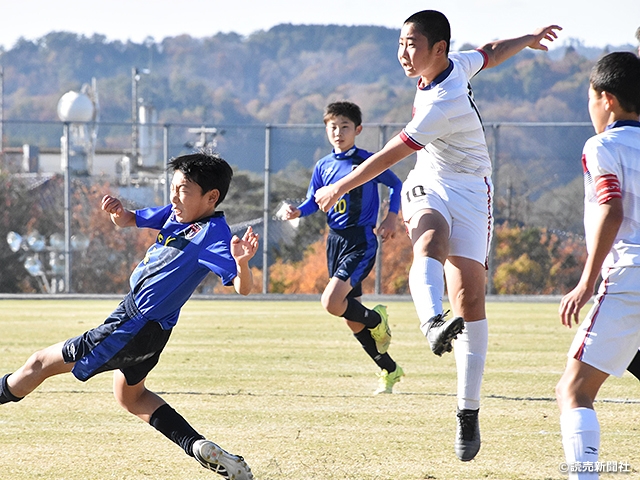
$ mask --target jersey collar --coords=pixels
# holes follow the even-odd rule
[[[422,85],[422,77],[418,81],[418,89],[423,90],[430,90],[437,86],[441,83],[449,76],[452,71],[454,67],[454,63],[449,59],[449,64],[447,68],[436,77],[432,82],[427,85]]]
[[[335,158],[340,160],[348,158],[355,154],[358,149],[355,145],[352,148],[344,152],[336,153],[334,149],[333,154]]]
[[[605,130],[607,130],[615,128],[627,126],[636,127],[640,127],[640,121],[628,120],[620,120],[614,122],[610,124],[605,127]]]

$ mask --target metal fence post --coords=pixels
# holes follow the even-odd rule
[[[499,182],[499,162],[498,158],[499,152],[499,130],[500,124],[495,123],[491,125],[491,127],[493,134],[493,142],[490,156],[493,164],[492,168],[493,200],[492,212],[494,223],[496,218],[496,207],[497,193]],[[492,233],[491,242],[489,246],[489,250],[487,270],[487,294],[495,294],[495,289],[493,279],[495,271],[495,260],[494,262],[496,241],[495,228],[495,222]]]
[[[377,235],[378,248],[376,255],[375,272],[374,293],[379,296],[382,292],[382,276],[383,272],[382,261],[382,255],[383,243],[381,237]],[[385,139],[386,125],[380,123],[378,130],[378,151],[384,147]],[[382,185],[378,183],[378,194],[381,199],[384,189]],[[377,221],[379,225],[383,217],[382,209],[379,209]]]
[[[267,124],[265,127],[265,152],[264,175],[264,189],[263,212],[263,235],[262,239],[263,253],[263,280],[262,293],[264,294],[268,293],[269,277],[268,271],[269,267],[268,253],[269,245],[269,227],[270,213],[269,209],[270,189],[270,161],[271,125]]]
[[[71,174],[69,153],[70,147],[70,124],[66,121],[63,126],[64,130],[64,145],[65,149],[64,154],[65,163],[64,174],[64,229],[65,233],[64,238],[64,256],[65,260],[64,275],[64,293],[71,293]]]
[[[166,205],[170,203],[170,183],[171,181],[168,169],[169,155],[169,125],[164,123],[163,128],[163,142],[164,176],[164,204]]]

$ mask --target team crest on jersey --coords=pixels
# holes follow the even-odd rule
[[[202,229],[202,224],[198,223],[193,223],[195,224],[190,225],[188,229],[184,231],[184,237],[188,240],[190,240],[194,238]]]

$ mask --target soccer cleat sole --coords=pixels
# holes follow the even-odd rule
[[[217,473],[227,480],[255,480],[250,468],[241,456],[234,455],[227,452],[213,442],[206,440],[198,440],[194,445],[193,453],[197,461],[204,467]]]
[[[455,317],[447,323],[445,331],[439,339],[436,345],[431,344],[432,351],[435,355],[440,356],[445,353],[452,351],[452,341],[464,330],[464,321],[462,317]]]

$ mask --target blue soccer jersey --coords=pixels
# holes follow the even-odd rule
[[[157,321],[165,329],[172,328],[176,323],[180,309],[210,271],[219,276],[224,285],[230,285],[237,274],[237,266],[230,250],[231,233],[222,212],[216,212],[210,217],[188,224],[176,221],[170,204],[166,206],[147,208],[135,211],[137,227],[159,229],[154,245],[149,246],[145,256],[132,273],[130,280],[130,287],[134,297],[136,306],[146,319]]]
[[[379,205],[378,184],[381,183],[389,187],[389,210],[395,214],[399,211],[402,182],[391,170],[387,170],[375,178],[343,195],[327,213],[327,221],[330,228],[339,230],[357,226],[376,227]],[[306,199],[298,208],[303,216],[310,215],[319,209],[314,197],[316,191],[320,188],[334,183],[347,175],[365,160],[370,157],[373,153],[354,147],[347,151],[339,153],[333,152],[319,160],[315,166]]]

